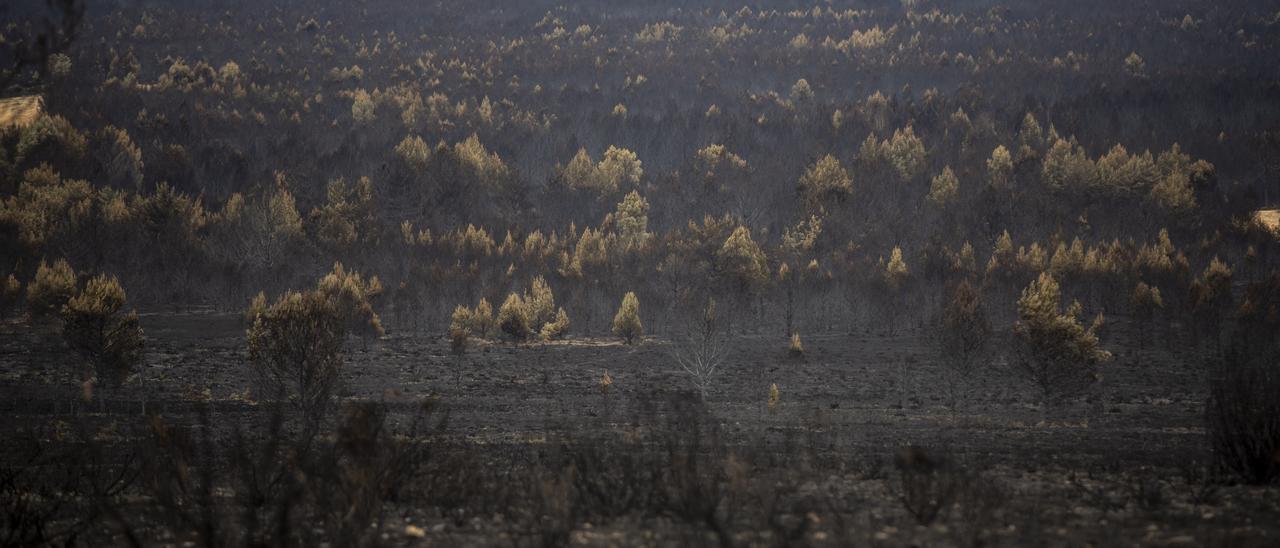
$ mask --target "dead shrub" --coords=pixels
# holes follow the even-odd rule
[[[1237,348],[1229,351],[1221,358],[1212,362],[1208,399],[1206,403],[1206,421],[1210,445],[1217,462],[1249,484],[1260,485],[1271,483],[1280,478],[1280,367],[1267,356]]]
[[[946,459],[917,446],[907,446],[900,450],[895,458],[895,466],[899,473],[899,488],[898,497],[904,508],[911,515],[922,525],[931,524],[950,507],[963,484],[963,479]]]

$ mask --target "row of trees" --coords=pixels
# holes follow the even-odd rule
[[[1165,308],[1210,313],[1230,298],[1231,267],[1213,257],[1201,276],[1192,275],[1189,259],[1163,230],[1152,244],[1115,240],[1090,244],[1080,239],[1016,246],[1008,231],[999,234],[986,261],[968,241],[957,250],[935,244],[909,254],[896,246],[879,258],[850,240],[842,246],[827,228],[832,216],[817,214],[787,229],[775,245],[760,242],[750,228],[729,217],[708,218],[662,235],[650,232],[651,206],[639,192],[628,193],[598,228],[570,226],[565,233],[534,231],[519,237],[509,231],[501,241],[474,225],[437,233],[402,222],[397,233],[377,222],[370,179],[351,187],[339,179],[330,184],[330,198],[304,221],[283,176],[266,195],[250,200],[235,196],[220,211],[208,212],[200,201],[164,186],[148,196],[106,189],[96,190],[81,181],[67,181],[47,167],[27,172],[22,194],[5,202],[4,215],[18,230],[20,244],[33,251],[56,250],[80,263],[123,273],[137,288],[148,289],[149,281],[168,280],[164,294],[190,299],[198,281],[218,281],[234,287],[281,273],[299,276],[289,261],[311,262],[331,253],[355,254],[396,280],[387,290],[398,321],[416,324],[423,310],[414,303],[453,295],[504,302],[500,288],[516,286],[523,280],[568,288],[568,310],[577,309],[588,331],[605,294],[639,286],[668,312],[715,295],[739,311],[754,311],[761,322],[767,304],[784,306],[788,334],[796,320],[797,303],[837,290],[852,298],[930,300],[929,285],[960,276],[979,279],[984,290],[997,296],[1015,292],[1042,271],[1050,271],[1095,307],[1125,312],[1137,283],[1162,291],[1161,305],[1139,311],[1143,318]],[[1247,251],[1241,271],[1252,279],[1264,266],[1265,238]],[[535,334],[550,321],[539,316],[529,332]],[[1246,225],[1245,229],[1265,237],[1267,233]]]

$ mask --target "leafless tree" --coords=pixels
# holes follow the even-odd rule
[[[703,309],[687,322],[686,335],[684,339],[673,344],[671,352],[672,357],[690,377],[692,382],[704,399],[718,372],[726,360],[727,352],[726,338],[722,327],[718,320],[715,299],[709,299]]]

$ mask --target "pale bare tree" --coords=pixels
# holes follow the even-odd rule
[[[709,299],[700,312],[687,322],[686,337],[672,345],[671,356],[689,377],[701,396],[705,398],[727,357],[727,340],[717,317],[716,304],[714,299]]]

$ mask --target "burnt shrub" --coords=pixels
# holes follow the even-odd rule
[[[920,447],[908,446],[900,450],[895,457],[895,466],[898,470],[900,479],[898,497],[905,510],[915,518],[918,523],[925,525],[932,523],[951,506],[964,483],[962,475],[957,472],[947,460]]]
[[[1207,427],[1211,446],[1217,461],[1249,484],[1268,484],[1280,477],[1280,372],[1275,361],[1252,355],[1234,348],[1213,364],[1206,413]]]
[[[1280,479],[1280,359],[1280,346],[1277,342],[1280,326],[1280,274],[1275,274],[1269,280],[1254,284],[1248,289],[1245,301],[1239,310],[1231,345],[1222,355],[1209,362],[1209,392],[1206,404],[1206,428],[1213,453],[1218,464],[1251,484],[1266,484]]]

